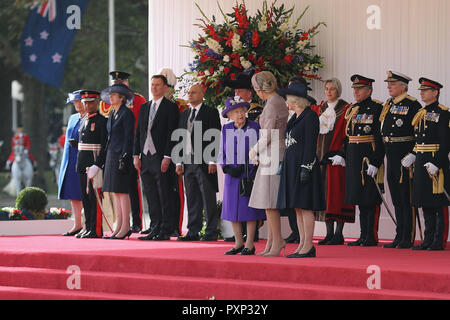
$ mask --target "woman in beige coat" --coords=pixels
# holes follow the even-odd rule
[[[276,208],[280,177],[277,173],[280,162],[282,162],[285,149],[284,133],[286,128],[289,113],[284,99],[276,93],[277,88],[277,80],[269,70],[253,75],[252,84],[254,89],[260,98],[266,102],[262,113],[259,120],[261,128],[259,141],[250,151],[250,159],[260,164],[256,175],[252,192],[248,206],[258,209],[265,209],[268,223],[268,237],[265,251],[257,255],[270,257],[279,256],[281,250],[285,248],[285,242],[281,235],[281,230],[280,213]]]

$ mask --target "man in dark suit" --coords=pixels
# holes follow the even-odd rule
[[[201,85],[196,84],[191,87],[189,91],[188,96],[190,107],[180,115],[179,128],[187,130],[187,146],[181,150],[183,163],[177,163],[176,171],[178,175],[184,174],[186,195],[188,208],[188,233],[183,237],[178,238],[179,241],[195,241],[199,240],[199,233],[202,229],[203,223],[203,210],[204,208],[207,225],[205,235],[201,240],[206,241],[217,241],[217,227],[219,219],[219,213],[217,209],[216,198],[216,193],[218,192],[217,169],[216,165],[217,155],[220,145],[220,133],[221,127],[220,118],[218,110],[203,104],[204,90]],[[211,129],[215,129],[219,134],[219,139],[209,139],[204,133]],[[204,157],[208,155],[208,151],[211,151],[210,160]],[[208,133],[215,133],[210,131]]]
[[[170,172],[175,169],[171,161],[171,151],[174,144],[171,140],[172,132],[177,129],[179,117],[179,113],[177,105],[164,97],[168,85],[166,77],[162,75],[156,75],[152,77],[151,90],[154,99],[142,105],[139,116],[134,143],[134,166],[140,172],[143,184],[144,190],[148,203],[150,219],[151,219],[150,231],[147,236],[138,238],[141,240],[170,240],[170,234],[175,230],[170,230],[174,224],[173,220],[177,218],[173,216],[173,202],[170,198],[171,192],[171,177]]]

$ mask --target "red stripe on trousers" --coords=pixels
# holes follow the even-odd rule
[[[99,201],[99,199],[97,199],[96,204],[97,204],[96,217],[96,222],[97,220],[96,227],[96,232],[97,236],[101,237],[102,235],[102,212],[101,207]],[[97,189],[97,194],[101,195],[101,188],[99,189]]]
[[[374,228],[373,232],[375,239],[375,241],[379,242],[378,233],[379,226],[380,212],[380,207],[381,206],[377,205],[374,219]]]
[[[443,207],[444,221],[443,241],[443,248],[445,249],[447,245],[447,242],[449,230],[449,212],[448,207]]]

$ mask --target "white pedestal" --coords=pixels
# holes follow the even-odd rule
[[[0,221],[0,236],[16,236],[39,235],[59,235],[66,232],[72,228],[74,220],[39,220],[17,221]]]

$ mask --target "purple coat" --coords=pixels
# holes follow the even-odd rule
[[[260,127],[258,123],[248,120],[241,131],[234,126],[234,121],[223,126],[220,150],[218,158],[218,162],[223,169],[226,166],[233,168],[241,166],[249,162],[248,155],[251,147],[256,144],[259,139],[259,133]],[[243,197],[239,195],[239,183],[241,178],[246,176],[246,172],[244,169],[239,178],[232,177],[230,174],[225,174],[223,201],[222,210],[222,219],[234,222],[240,222],[266,219],[265,211],[260,209],[255,209],[248,206],[249,201],[249,197]],[[248,173],[251,178],[254,178],[257,168],[250,163]]]

